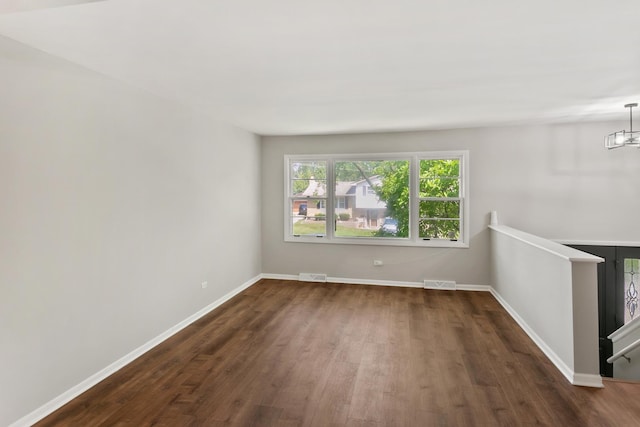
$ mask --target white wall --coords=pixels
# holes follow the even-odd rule
[[[640,207],[638,192],[638,173],[640,169],[640,150],[627,148],[609,152],[603,148],[603,135],[628,126],[625,122],[602,122],[485,128],[422,132],[263,138],[262,156],[263,180],[263,273],[296,274],[300,272],[318,272],[340,277],[420,282],[424,279],[449,279],[465,284],[490,284],[489,239],[486,227],[490,210],[499,210],[501,223],[550,239],[600,241],[640,241],[640,228],[633,226]],[[359,246],[288,243],[283,242],[283,155],[310,153],[369,153],[399,151],[426,151],[448,149],[470,149],[471,239],[469,249],[432,249],[401,247]],[[384,260],[384,267],[372,267],[373,258]]]
[[[0,38],[0,357],[0,425],[6,425],[22,417],[260,273],[260,143],[258,137],[26,47],[5,38]],[[201,290],[201,281],[209,281],[209,288]]]

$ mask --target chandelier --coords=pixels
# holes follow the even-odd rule
[[[632,109],[638,106],[637,102],[624,105],[625,108],[629,108],[630,116],[630,130],[628,131],[623,130],[616,132],[610,134],[605,137],[605,147],[608,149],[618,148],[623,146],[627,146],[640,147],[640,131],[633,131],[632,120]]]

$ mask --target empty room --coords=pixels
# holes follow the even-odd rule
[[[5,0],[0,7],[0,426],[351,426],[636,425],[640,416],[640,317],[638,292],[640,269],[640,53],[639,1],[509,1],[249,0]]]

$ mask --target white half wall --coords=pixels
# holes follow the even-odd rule
[[[628,121],[586,123],[556,124],[395,133],[312,136],[263,137],[262,157],[263,225],[262,232],[263,272],[269,274],[297,274],[301,272],[325,273],[335,277],[421,282],[425,279],[454,280],[459,283],[490,285],[489,235],[487,229],[489,211],[498,210],[501,223],[553,240],[600,242],[640,242],[640,228],[633,226],[640,208],[637,186],[640,167],[640,150],[630,148],[608,151],[603,148],[603,136],[615,130],[628,127]],[[283,155],[288,154],[358,153],[379,153],[401,151],[434,151],[439,150],[470,150],[470,249],[441,249],[360,245],[312,244],[283,242]],[[384,267],[373,267],[373,259],[384,260]]]
[[[599,387],[603,387],[599,372],[598,336],[597,265],[602,259],[506,226],[491,225],[491,259],[493,292],[505,308],[572,384]]]
[[[492,233],[492,281],[494,289],[511,308],[540,338],[555,354],[565,366],[564,372],[573,371],[573,328],[571,263],[564,259],[554,256],[527,243],[501,233]],[[594,313],[597,317],[597,308]]]
[[[257,136],[45,54],[5,38],[0,38],[0,293],[0,425],[8,425],[40,407],[261,273],[260,244],[260,142]]]

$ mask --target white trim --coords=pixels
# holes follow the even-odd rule
[[[38,422],[81,394],[124,367],[142,355],[199,319],[229,300],[244,290],[258,282],[262,277],[262,275],[258,275],[239,286],[187,318],[147,342],[91,376],[30,413],[11,424],[9,427],[15,427],[30,426]]]
[[[550,239],[553,241],[565,245],[571,245],[594,246],[606,246],[629,247],[640,247],[640,241],[608,241],[586,240],[558,239]]]
[[[562,360],[546,343],[543,339],[538,336],[533,330],[502,297],[493,287],[489,287],[491,293],[516,322],[548,358],[559,370],[572,385],[581,386],[597,387],[602,388],[603,386],[601,377],[598,375],[576,373],[568,366]]]
[[[503,225],[490,225],[487,227],[494,231],[501,233],[537,248],[555,255],[563,259],[575,262],[588,262],[597,263],[604,262],[603,258],[592,255],[547,239]]]
[[[462,284],[457,284],[456,286],[456,290],[468,291],[487,292],[491,292],[491,286],[487,285]]]
[[[572,382],[571,380],[572,385],[579,386],[591,387],[596,388],[604,388],[604,384],[600,375],[574,373]]]
[[[423,284],[418,282],[392,281],[383,280],[365,279],[339,278],[341,277],[331,277],[326,279],[328,283],[344,284],[357,285],[365,285],[382,286],[399,287],[423,288]]]
[[[386,286],[395,287],[424,288],[424,282],[394,281],[371,279],[354,278],[334,277],[327,277],[326,283],[343,284],[363,285]],[[487,285],[461,284],[456,284],[456,290],[469,291],[475,291],[490,292],[491,287]],[[277,274],[263,273],[260,278],[269,279],[282,280],[299,281],[298,276],[290,274]]]
[[[263,273],[259,276],[263,279],[285,280],[294,281],[298,281],[298,275],[286,274],[277,274],[267,273]]]
[[[419,282],[392,281],[368,279],[331,277],[327,277],[326,283],[343,284],[368,285],[402,287],[423,288],[423,284]],[[265,279],[288,280],[295,281],[299,281],[298,276],[296,275],[288,275],[264,273],[260,276]]]
[[[329,226],[327,235],[312,235],[306,236],[292,237],[284,242],[291,243],[335,244],[346,245],[359,245],[382,246],[394,246],[415,247],[436,248],[459,249],[468,249],[470,244],[460,241],[454,241],[443,239],[437,239],[427,240],[419,239],[417,244],[414,240],[408,238],[386,237],[360,237],[356,238],[340,237],[334,237],[330,239],[327,237],[331,231]]]

